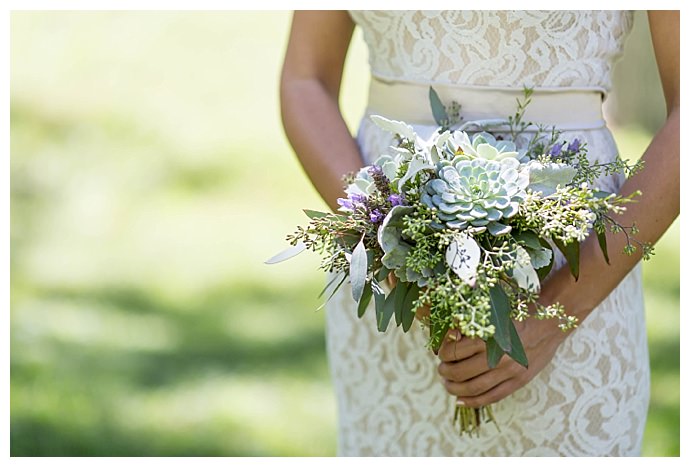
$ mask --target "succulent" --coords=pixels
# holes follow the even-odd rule
[[[498,222],[513,216],[517,213],[519,204],[526,194],[525,189],[529,182],[528,174],[518,171],[519,163],[515,158],[509,157],[500,161],[481,159],[468,160],[457,156],[452,162],[441,163],[437,179],[432,179],[424,185],[421,201],[429,207],[438,208],[438,216],[448,228],[463,230],[473,226],[476,232],[482,232],[488,229],[491,234],[497,236],[509,233],[512,227]]]
[[[505,140],[497,141],[493,135],[485,132],[476,133],[470,138],[467,133],[460,131],[454,133],[448,141],[449,145],[456,155],[464,155],[471,159],[478,158],[499,161],[508,158],[520,160],[523,155],[518,151],[514,142]]]

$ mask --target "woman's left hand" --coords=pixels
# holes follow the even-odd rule
[[[445,388],[449,393],[458,397],[458,404],[473,407],[480,407],[499,401],[525,385],[541,371],[552,359],[560,343],[564,341],[568,334],[561,331],[552,320],[539,320],[531,318],[523,322],[516,322],[515,325],[524,347],[529,364],[528,368],[523,367],[507,355],[503,356],[496,367],[492,369],[488,367],[485,341],[478,338],[461,337],[458,330],[449,331],[440,348],[438,355],[441,361],[437,371],[443,378]]]

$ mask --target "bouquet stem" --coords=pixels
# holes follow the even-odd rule
[[[474,408],[462,406],[456,406],[453,421],[457,426],[460,435],[467,434],[471,437],[475,435],[479,436],[479,429],[481,424],[487,422],[493,422],[498,430],[501,431],[495,419],[490,405]]]

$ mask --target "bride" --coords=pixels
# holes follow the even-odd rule
[[[555,455],[566,456],[639,455],[649,401],[649,365],[638,254],[613,254],[623,250],[624,235],[609,235],[610,266],[605,262],[592,235],[581,247],[580,278],[576,283],[565,266],[551,273],[542,286],[541,303],[559,302],[581,323],[573,332],[562,333],[553,322],[532,320],[516,323],[530,362],[528,370],[505,357],[494,370],[487,367],[484,342],[449,332],[437,356],[426,349],[424,329],[416,325],[408,335],[394,327],[378,334],[371,310],[360,320],[350,293],[344,288],[330,301],[327,313],[327,349],[339,410],[338,451],[340,455],[448,456]],[[401,11],[295,12],[281,80],[282,117],[287,135],[311,182],[334,211],[342,194],[342,176],[372,162],[392,141],[367,118],[372,113],[412,123],[419,132],[434,128],[425,93],[432,84],[444,102],[458,101],[464,119],[508,116],[524,85],[534,88],[533,107],[525,118],[559,127],[564,139],[586,141],[590,157],[611,161],[618,149],[602,118],[601,103],[609,91],[612,65],[620,55],[633,18],[629,11]],[[617,176],[601,177],[599,187],[626,195],[640,189],[642,197],[617,219],[622,225],[638,225],[638,240],[655,243],[679,214],[679,12],[658,11],[647,13],[669,117],[643,155],[645,170],[626,181]],[[344,61],[355,25],[361,27],[369,49],[372,79],[367,110],[354,140],[339,111],[338,100]],[[450,421],[455,404],[476,407],[491,404],[500,429],[484,425],[478,437],[458,436]]]

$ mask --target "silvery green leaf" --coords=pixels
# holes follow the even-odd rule
[[[389,180],[395,180],[399,166],[395,161],[391,160],[385,162],[381,165],[383,173],[387,178]]]
[[[398,190],[402,192],[402,188],[407,181],[412,179],[417,173],[424,169],[433,168],[433,165],[423,160],[414,158],[410,161],[409,165],[404,177],[399,180],[398,185]]]
[[[411,141],[416,141],[416,134],[412,126],[400,121],[390,120],[384,117],[377,115],[369,116],[376,125],[385,130],[392,133],[397,134]]]
[[[548,196],[556,192],[558,186],[562,187],[571,182],[577,173],[576,169],[566,164],[558,163],[549,163],[543,164],[537,161],[531,161],[526,165],[529,172],[529,188],[536,192],[541,192],[543,196]]]
[[[389,269],[394,270],[403,267],[411,246],[402,239],[402,227],[403,229],[402,217],[412,212],[414,208],[407,206],[400,205],[392,208],[386,216],[378,230],[377,235],[378,242],[385,254],[382,258],[382,264]]]
[[[530,257],[532,266],[536,269],[540,269],[550,264],[552,257],[552,253],[551,249],[541,247],[537,249],[526,249]]]
[[[362,296],[367,276],[367,262],[368,264],[367,252],[362,238],[353,251],[350,262],[350,279],[352,287],[352,293],[353,299],[357,302],[359,302]]]
[[[515,250],[516,258],[512,273],[513,278],[521,288],[535,293],[539,292],[540,288],[539,278],[533,266],[532,267],[530,256],[524,248],[518,245]]]
[[[518,234],[514,235],[515,240],[519,242],[526,250],[530,257],[532,265],[535,269],[540,269],[550,264],[552,257],[552,249],[543,246],[540,241],[538,236],[534,233],[529,231],[525,231]]]
[[[445,145],[450,138],[451,138],[452,134],[450,131],[445,131],[436,135],[434,138],[433,144],[438,147],[441,148]]]
[[[438,125],[442,127],[449,123],[449,118],[446,109],[438,95],[436,91],[430,85],[429,90],[429,94],[430,104],[432,112],[434,119]]]
[[[301,253],[306,249],[306,245],[299,241],[296,245],[289,248],[277,254],[269,259],[265,261],[265,264],[276,264],[291,258]]]
[[[432,146],[429,152],[430,159],[431,163],[436,164],[441,160],[441,151],[439,151],[438,147],[434,145],[435,146]]]
[[[446,261],[448,265],[455,273],[464,282],[470,285],[474,284],[476,278],[476,274],[480,259],[480,249],[475,240],[468,236],[464,235],[457,235],[446,250]]]

